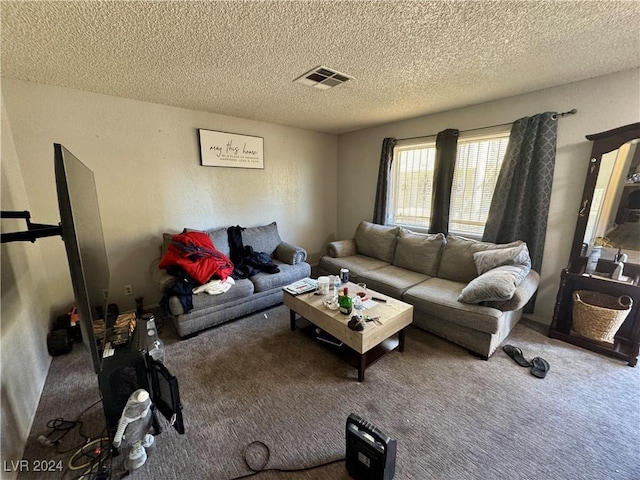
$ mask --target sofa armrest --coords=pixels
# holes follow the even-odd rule
[[[355,239],[345,239],[347,240],[342,240],[330,242],[327,246],[326,251],[327,255],[331,257],[337,258],[355,255],[358,253],[356,244]]]
[[[283,241],[278,245],[273,254],[273,258],[287,264],[294,265],[302,263],[307,259],[307,253],[305,249],[301,247]]]
[[[493,307],[502,311],[516,311],[524,307],[534,295],[538,288],[540,279],[539,273],[531,269],[530,271],[517,288],[512,298],[508,300],[499,302],[487,302],[487,306]]]
[[[171,286],[176,282],[176,277],[168,273],[166,269],[159,268],[160,259],[155,259],[152,263],[150,267],[150,272],[153,279],[159,286],[162,291]]]

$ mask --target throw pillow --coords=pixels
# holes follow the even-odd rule
[[[473,255],[474,262],[476,266],[477,272],[480,275],[494,268],[504,265],[521,265],[530,268],[531,262],[528,249],[526,243],[523,243],[518,246],[494,250],[488,250],[475,253]]]
[[[393,264],[399,267],[427,275],[436,277],[442,252],[442,248],[445,243],[445,237],[443,233],[433,234],[420,234],[400,227],[400,233],[394,255]]]
[[[448,280],[467,283],[476,278],[478,274],[474,261],[473,254],[481,251],[502,249],[518,246],[525,242],[517,241],[506,244],[497,244],[478,241],[450,234],[447,237],[445,246],[442,255],[438,271],[438,277]]]
[[[392,263],[397,240],[398,227],[394,227],[375,224],[366,221],[362,221],[356,230],[354,237],[357,247],[358,253],[390,263]]]
[[[523,270],[529,268],[524,266],[510,265],[503,265],[490,270],[474,279],[465,286],[458,297],[458,301],[470,304],[476,304],[481,302],[496,301],[504,301],[512,298],[519,284],[526,274],[522,275]]]

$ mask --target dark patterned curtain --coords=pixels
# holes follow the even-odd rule
[[[499,174],[483,236],[484,241],[499,243],[507,243],[518,239],[526,242],[530,253],[533,269],[540,273],[542,262],[556,154],[557,126],[554,112],[546,112],[535,116],[521,118],[513,123],[502,167]],[[533,301],[524,311],[528,313],[533,312]]]
[[[387,212],[389,185],[390,175],[393,158],[393,150],[397,142],[396,138],[388,137],[383,140],[380,162],[376,194],[374,208],[373,223],[384,225],[387,219]]]
[[[447,129],[437,134],[433,190],[431,201],[431,219],[429,229],[429,233],[443,233],[447,236],[448,230],[451,192],[455,166],[459,130],[455,129]]]

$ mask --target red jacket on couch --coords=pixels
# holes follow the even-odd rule
[[[210,281],[212,277],[218,278],[223,281],[233,273],[234,266],[230,259],[224,254],[215,248],[209,236],[203,232],[185,232],[173,236],[168,248],[160,262],[159,267],[165,269],[172,265],[180,267],[194,280],[201,285]]]

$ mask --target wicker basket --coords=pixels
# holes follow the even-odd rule
[[[616,297],[589,290],[578,290],[573,292],[573,318],[572,329],[577,334],[595,340],[608,343],[614,343],[614,336],[630,312],[633,302],[631,298],[627,296]]]

